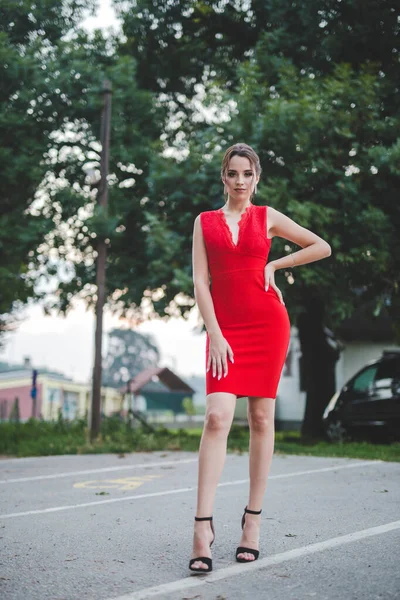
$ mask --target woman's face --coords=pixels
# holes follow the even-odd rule
[[[250,160],[246,157],[235,155],[230,159],[227,170],[224,177],[222,179],[226,186],[229,197],[239,200],[246,200],[250,198],[259,179],[256,175],[255,170]]]

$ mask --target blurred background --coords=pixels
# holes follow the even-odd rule
[[[194,218],[201,212],[224,205],[219,165],[226,148],[237,141],[251,144],[259,155],[263,170],[255,203],[273,206],[331,243],[332,254],[328,259],[276,274],[292,323],[291,343],[279,389],[276,415],[278,428],[300,430],[304,436],[342,435],[348,429],[343,416],[332,418],[338,399],[350,394],[352,424],[395,421],[400,432],[400,304],[399,281],[400,271],[399,12],[395,2],[380,0],[309,1],[243,0],[202,1],[186,0],[50,0],[3,2],[0,7],[0,345],[0,419],[73,419],[90,411],[95,341],[96,266],[100,244],[106,247],[106,298],[104,310],[101,414],[125,416],[132,408],[155,418],[203,418],[205,401],[205,332],[193,296],[191,249]],[[107,207],[100,204],[102,130],[105,79],[112,84]],[[285,240],[274,238],[271,260],[297,249]],[[246,399],[239,399],[235,417],[246,419]]]

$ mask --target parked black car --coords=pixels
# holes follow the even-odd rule
[[[376,439],[376,433],[381,434],[377,437],[390,441],[400,439],[400,350],[386,350],[378,360],[371,361],[351,378],[340,391],[335,394],[326,408],[323,415],[323,422],[327,438],[332,441],[343,441],[358,438],[361,434],[364,439],[366,434],[370,439]]]

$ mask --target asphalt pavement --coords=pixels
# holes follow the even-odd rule
[[[216,539],[212,547],[214,571],[207,575],[192,575],[188,568],[191,551],[193,519],[196,507],[197,452],[154,452],[124,455],[87,455],[0,460],[0,597],[4,600],[136,600],[156,597],[167,600],[265,600],[376,600],[400,599],[399,543],[400,539],[400,463],[376,461],[284,455],[274,455],[263,506],[259,559],[250,565],[235,562],[235,550],[241,535],[240,522],[248,491],[248,455],[228,455],[217,493],[214,514]]]

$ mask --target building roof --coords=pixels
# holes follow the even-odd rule
[[[179,391],[191,393],[196,392],[193,388],[183,381],[179,376],[174,373],[167,367],[150,367],[140,372],[125,385],[120,391],[123,393],[134,393],[138,392],[149,382],[159,381],[171,391]]]

